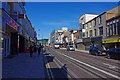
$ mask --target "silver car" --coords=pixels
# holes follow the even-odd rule
[[[72,45],[68,45],[67,47],[67,51],[75,51],[75,47]]]

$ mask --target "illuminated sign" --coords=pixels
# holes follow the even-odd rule
[[[5,20],[6,23],[10,26],[16,30],[18,30],[18,25],[6,12],[2,11],[3,13],[3,18],[1,19]]]

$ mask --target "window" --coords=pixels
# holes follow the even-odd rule
[[[18,19],[18,13],[17,12],[13,12],[12,15],[13,18],[16,22]]]
[[[109,29],[109,37],[110,35],[110,27]]]
[[[96,29],[94,29],[94,33],[96,37]]]
[[[92,30],[90,30],[90,37],[92,37]]]
[[[107,27],[106,29],[106,37],[107,35]]]
[[[113,25],[111,23],[110,28],[110,36],[113,35]]]
[[[95,27],[95,20],[92,21],[92,26]]]
[[[99,19],[99,24],[101,24],[101,16],[97,19]]]
[[[0,4],[1,8],[3,8],[9,15],[10,11],[10,4],[7,2],[3,2],[1,7],[1,5]]]
[[[86,32],[86,37],[88,37],[88,32]]]
[[[87,29],[88,25],[89,24],[85,24],[85,29]]]
[[[117,30],[119,36],[120,34],[120,22],[119,20],[117,27]]]
[[[90,29],[92,26],[92,22],[89,23]]]
[[[103,35],[103,27],[99,27],[99,35]]]
[[[83,37],[85,37],[85,33],[81,33],[83,34]]]
[[[85,25],[84,24],[82,28],[85,29]]]
[[[112,24],[114,25],[114,35],[116,35],[116,23]]]
[[[96,26],[96,18],[94,21],[94,26]]]

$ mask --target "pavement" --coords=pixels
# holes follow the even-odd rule
[[[82,50],[76,49],[74,50],[77,51],[85,53],[89,53],[90,52],[86,50]]]
[[[76,49],[74,50],[77,51],[85,53],[89,53],[90,52],[86,50],[82,50]],[[65,48],[59,48],[62,49],[67,49]]]
[[[45,67],[43,59],[43,54],[41,53],[39,57],[37,53],[35,53],[34,52],[33,57],[31,57],[30,58],[29,53],[21,53],[16,56],[12,58],[4,58],[2,61],[2,77],[3,79],[10,78],[21,78],[19,79],[24,78],[31,78],[29,79],[34,78],[38,79],[37,78],[41,80],[42,79],[46,77],[45,74]]]

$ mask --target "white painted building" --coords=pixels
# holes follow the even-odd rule
[[[84,26],[83,25],[94,18],[98,16],[99,15],[93,14],[85,14],[83,15],[79,18],[80,30],[82,30],[82,34],[81,34],[82,36],[84,32],[85,33],[86,32]]]
[[[82,15],[79,19],[79,23],[81,24],[84,24],[89,21],[98,16],[99,15],[93,14],[86,14]]]

